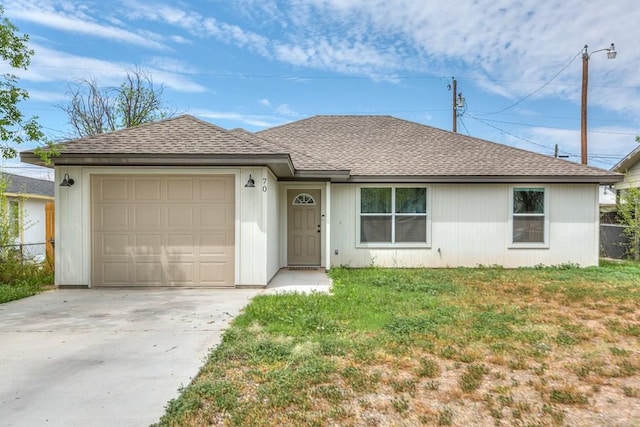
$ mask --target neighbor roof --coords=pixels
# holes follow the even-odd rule
[[[640,146],[638,146],[616,164],[610,170],[621,173],[625,173],[631,168],[637,164],[640,159]]]
[[[588,182],[613,183],[621,180],[622,176],[613,172],[574,163],[388,116],[316,116],[254,133],[241,129],[227,130],[186,115],[132,128],[71,141],[62,145],[60,155],[52,158],[55,165],[257,165],[267,165],[281,179],[307,178],[356,181],[506,182]],[[32,151],[20,153],[23,161],[39,164],[40,160]]]
[[[1,172],[0,175],[8,180],[9,184],[6,192],[8,193],[26,195],[24,196],[32,195],[36,195],[50,197],[54,197],[54,182],[52,181],[28,177]]]

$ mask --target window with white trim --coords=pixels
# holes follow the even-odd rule
[[[423,187],[360,187],[359,226],[359,243],[364,244],[427,244],[428,219],[427,210],[427,188]]]
[[[547,229],[546,224],[547,215],[545,187],[514,187],[512,191],[512,244],[544,244],[547,240]]]

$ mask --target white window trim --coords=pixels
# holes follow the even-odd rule
[[[356,248],[431,248],[432,235],[431,228],[432,219],[431,198],[432,189],[430,185],[410,184],[364,184],[356,186],[356,195],[355,199],[356,207],[356,217],[355,236]],[[426,242],[411,242],[389,243],[385,242],[367,243],[360,242],[361,228],[361,188],[426,188]],[[379,214],[386,215],[410,216],[415,214],[395,214],[395,198],[392,201],[392,213],[388,214]],[[392,219],[392,237],[395,230],[395,225]],[[395,195],[395,190],[391,192]]]
[[[549,215],[549,186],[537,184],[523,184],[521,185],[513,185],[509,186],[508,202],[508,243],[507,247],[510,249],[545,249],[549,248],[549,243],[550,237],[549,232],[550,228]],[[513,219],[514,215],[513,211],[514,205],[514,199],[513,195],[515,189],[521,189],[524,188],[540,188],[544,190],[544,242],[533,242],[513,243]]]

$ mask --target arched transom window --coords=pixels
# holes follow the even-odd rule
[[[310,195],[306,193],[299,193],[293,200],[293,205],[315,205],[316,203],[315,199]]]

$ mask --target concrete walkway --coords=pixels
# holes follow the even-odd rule
[[[157,421],[164,413],[167,402],[178,395],[179,386],[187,385],[201,367],[210,348],[218,344],[222,331],[252,297],[264,291],[259,289],[145,290],[85,290],[53,290],[30,298],[0,305],[0,426],[146,426]]]
[[[269,283],[264,292],[268,294],[275,294],[285,292],[312,293],[312,292],[329,293],[333,283],[326,273],[324,268],[306,268],[302,269],[290,268],[284,268],[279,271]]]

